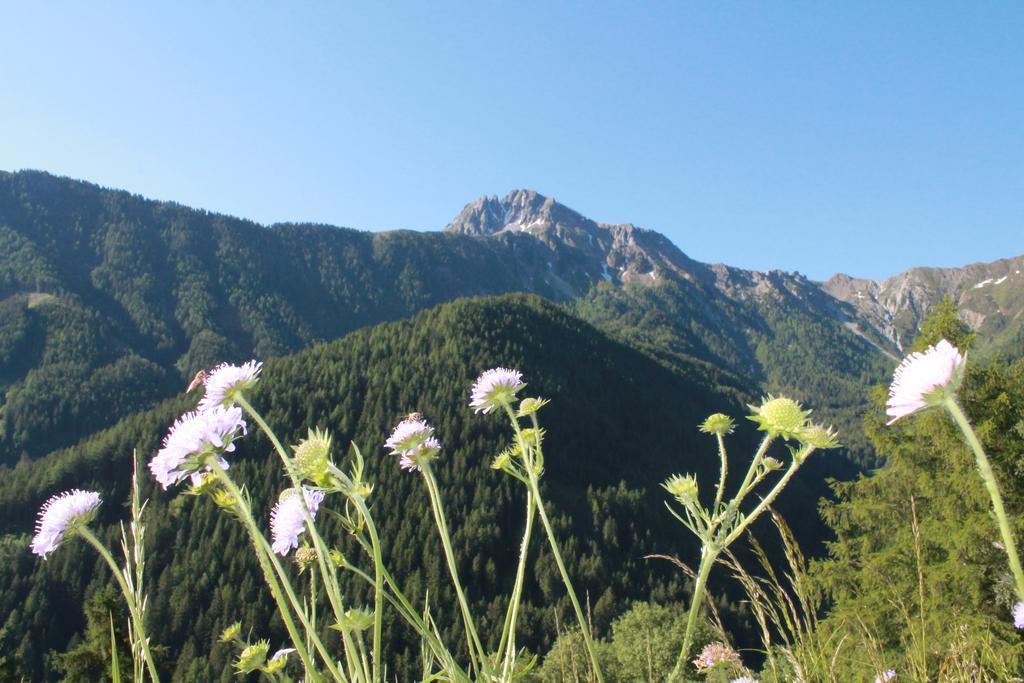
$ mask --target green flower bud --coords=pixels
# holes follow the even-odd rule
[[[492,470],[502,471],[507,469],[511,464],[511,456],[507,450],[500,453],[495,457],[490,466]]]
[[[226,510],[233,510],[237,503],[235,497],[225,489],[219,488],[213,492],[212,497],[214,503],[219,507]]]
[[[762,401],[760,406],[748,406],[754,414],[747,418],[759,424],[758,430],[766,431],[773,436],[780,436],[785,439],[798,438],[803,429],[807,426],[807,419],[811,412],[810,410],[804,411],[799,403],[791,399],[784,397],[776,398],[770,395]]]
[[[762,461],[763,465],[766,470],[771,471],[778,470],[783,468],[783,463],[780,461],[772,457],[765,457]]]
[[[294,453],[292,461],[300,478],[319,483],[325,478],[328,472],[329,458],[331,447],[331,437],[327,432],[312,428],[308,433],[308,437],[293,447]]]
[[[735,424],[731,417],[720,413],[716,413],[708,417],[698,428],[702,432],[710,434],[724,435],[730,433],[734,430]]]
[[[536,398],[529,397],[531,398],[525,398],[520,402],[517,414],[518,417],[526,417],[535,413],[550,401],[546,399]]]
[[[298,566],[301,573],[317,562],[317,552],[314,548],[304,545],[296,550],[294,556],[294,561]]]
[[[266,640],[261,640],[256,643],[247,646],[240,654],[234,665],[235,668],[244,673],[250,673],[260,669],[264,666],[269,649],[269,642]]]
[[[371,627],[374,622],[374,616],[372,612],[368,610],[360,608],[353,608],[345,612],[339,622],[331,626],[332,629],[344,632],[362,631]]]
[[[838,440],[838,435],[832,427],[826,427],[816,424],[811,424],[801,431],[797,436],[800,441],[805,444],[819,450],[833,449],[841,446]]]
[[[241,626],[240,622],[236,622],[224,629],[220,635],[218,640],[222,643],[231,643],[237,639],[240,631]]]
[[[692,475],[673,475],[661,485],[682,504],[688,505],[697,501],[699,492],[696,478]]]

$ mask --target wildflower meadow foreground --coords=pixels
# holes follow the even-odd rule
[[[415,412],[398,421],[390,435],[375,447],[410,476],[422,479],[456,599],[461,637],[454,641],[442,635],[452,630],[435,622],[428,604],[414,604],[405,591],[403,579],[388,570],[371,507],[376,484],[366,479],[366,455],[353,443],[349,459],[337,460],[331,434],[312,428],[301,442],[287,449],[248,399],[263,366],[253,360],[241,365],[221,364],[202,377],[203,395],[195,409],[178,417],[148,464],[149,475],[166,491],[180,490],[204,499],[244,528],[261,571],[266,599],[273,601],[287,634],[286,642],[271,642],[252,630],[260,625],[234,623],[219,636],[238,650],[234,666],[239,674],[258,674],[270,680],[379,682],[396,680],[382,634],[384,623],[399,620],[420,645],[421,681],[626,680],[608,661],[604,644],[593,636],[588,610],[573,584],[574,569],[564,561],[549,506],[544,503],[545,435],[539,417],[548,400],[524,395],[527,385],[519,370],[498,367],[483,372],[468,390],[468,407],[482,419],[505,418],[512,434],[507,447],[492,458],[491,469],[516,481],[523,491],[522,538],[499,632],[482,632],[459,573],[445,506],[444,482],[435,474],[434,463],[445,456],[445,435],[436,433],[427,416]],[[693,580],[686,605],[670,615],[680,635],[667,667],[656,671],[650,654],[647,680],[702,680],[747,683],[760,680],[836,680],[835,665],[844,637],[819,637],[819,611],[803,580],[804,559],[773,504],[814,454],[839,447],[836,430],[811,420],[811,411],[790,398],[768,395],[746,416],[762,434],[756,450],[746,458],[730,458],[728,438],[738,427],[735,417],[715,413],[696,428],[712,438],[719,462],[718,481],[700,482],[693,474],[673,474],[664,480],[668,509],[700,550],[696,570],[670,557]],[[160,640],[159,629],[147,622],[145,571],[145,502],[140,500],[137,474],[119,562],[89,528],[101,501],[100,493],[75,489],[57,494],[43,504],[30,550],[44,560],[76,536],[94,547],[113,574],[128,609],[132,665],[112,659],[111,678],[160,681],[159,668],[153,654]],[[970,448],[990,502],[1016,601],[1005,617],[1007,627],[1024,628],[1024,581],[1014,533],[992,465],[956,397],[967,363],[958,349],[944,339],[923,352],[910,354],[897,368],[886,400],[890,425],[935,407],[947,411]],[[530,572],[529,547],[535,534],[547,545],[574,615],[571,672],[548,677],[554,652],[543,661],[526,651],[520,639],[521,600]],[[236,480],[230,461],[236,443],[255,429],[267,435],[287,483],[268,516],[256,514],[244,483]],[[764,647],[756,651],[738,651],[720,620],[707,583],[715,567],[729,571],[742,591]],[[771,567],[752,530],[762,517],[776,524],[789,564],[787,589],[775,572],[767,579],[750,574],[732,548],[747,539],[765,567]],[[865,655],[858,681],[922,680],[918,673]],[[360,557],[344,556],[317,525],[329,514],[363,551]],[[370,587],[371,604],[355,604],[343,590],[345,574]],[[737,487],[728,472],[738,461],[743,476]],[[309,572],[308,591],[299,587],[297,572]]]

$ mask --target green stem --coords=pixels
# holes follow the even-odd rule
[[[421,469],[427,486],[436,523],[439,530],[450,573],[457,595],[467,631],[470,655],[478,674],[482,674],[486,656],[478,636],[458,574],[455,558],[451,547],[450,536],[443,510],[439,493],[436,482],[429,464],[423,464]]]
[[[502,670],[502,681],[510,680],[515,658],[515,638],[518,610],[525,581],[525,570],[535,513],[533,493],[528,488],[526,505],[527,509],[526,524],[522,541],[515,582],[502,636],[502,641],[499,645],[498,653],[505,652]],[[507,651],[505,650],[506,644],[507,637]]]
[[[323,578],[325,592],[328,597],[336,622],[341,623],[344,612],[337,575],[332,564],[328,564],[326,560],[329,554],[327,547],[315,526],[314,520],[306,502],[301,481],[291,465],[291,461],[279,439],[257,410],[240,393],[235,396],[236,402],[257,424],[261,430],[270,440],[299,498],[307,531],[316,551],[318,568]],[[360,661],[355,650],[355,646],[348,633],[342,632],[343,642],[351,667]],[[379,656],[375,656],[373,680],[377,682],[377,667],[379,667]],[[379,655],[378,648],[375,642],[375,655]]]
[[[801,462],[813,452],[814,448],[809,448],[801,457],[799,461],[794,460],[783,476],[755,508],[747,515],[742,524],[736,527],[719,545],[723,548],[727,547],[737,539],[764,511],[777,497],[786,486],[799,467]]]
[[[365,523],[371,539],[371,546],[375,569],[374,588],[375,601],[374,620],[373,664],[374,680],[382,670],[381,654],[382,638],[383,599],[384,569],[380,541],[375,525],[363,500],[356,495],[350,499],[355,501],[358,510]]]
[[[697,620],[703,603],[703,596],[711,569],[717,559],[718,551],[705,546],[702,550],[702,556],[693,593],[689,610],[683,644],[674,669],[668,678],[669,682],[681,681],[693,642]]]
[[[720,459],[720,477],[714,505],[711,510],[712,515],[717,515],[723,496],[726,483],[727,473],[727,455],[723,436],[720,432],[716,432],[716,436],[717,440]]]
[[[135,623],[136,633],[141,644],[151,680],[155,683],[159,683],[159,679],[152,656],[144,628],[142,616],[133,594],[111,554],[103,544],[85,525],[77,529],[81,535],[95,548],[111,569],[117,581],[127,603],[132,619]]]
[[[575,612],[597,682],[604,683],[587,623],[564,563],[551,525],[544,508],[543,500],[540,494],[537,469],[532,454],[533,447],[527,447],[516,415],[509,403],[503,402],[503,406],[512,424],[519,442],[528,479],[528,489],[533,496],[536,509],[540,515],[553,554],[562,579]],[[540,431],[535,414],[531,416],[537,440],[536,450],[542,461],[543,455],[539,442]]]
[[[1024,570],[1021,566],[1011,528],[991,465],[968,419],[959,406],[954,397],[944,400],[944,405],[956,422],[974,453],[978,469],[990,496],[1012,572],[1015,578],[1018,600],[1024,600]]]
[[[770,433],[766,433],[752,461],[736,495],[730,504],[737,509],[740,503],[749,491],[751,486],[751,482],[755,475],[757,467],[761,462],[769,446],[774,440],[775,437]]]
[[[307,619],[300,603],[291,587],[283,568],[257,526],[249,508],[241,491],[215,458],[210,459],[212,472],[235,499],[235,508],[249,534],[269,588],[278,606],[279,612],[298,654],[308,673],[315,681],[319,679],[309,654],[291,616],[291,609],[295,610],[306,631],[307,637],[311,638],[329,671],[335,680],[346,681],[346,677],[338,670],[315,630]]]
[[[549,540],[549,544],[576,615],[598,683],[603,683],[603,677],[597,659],[590,632],[561,555],[551,524],[545,511],[543,501],[540,495],[538,482],[532,467],[528,467],[528,473],[530,480],[530,486],[534,496],[536,507]]]

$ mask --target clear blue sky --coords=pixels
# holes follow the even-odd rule
[[[259,221],[314,221],[367,229],[441,229],[473,198],[525,186],[550,195],[598,221],[633,223],[663,232],[696,259],[758,269],[783,268],[821,279],[836,271],[881,278],[915,265],[956,265],[1024,253],[1024,3],[804,2],[526,3],[365,3],[358,9],[325,2],[179,3],[9,3],[0,21],[0,169],[35,168]]]

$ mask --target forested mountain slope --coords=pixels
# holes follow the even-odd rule
[[[370,233],[326,226],[257,224],[35,172],[0,173],[0,391],[4,392],[0,425],[0,463],[35,457],[70,444],[131,412],[139,404],[150,405],[179,391],[196,371],[221,360],[277,356],[379,322],[398,319],[458,296],[527,291],[570,304],[577,314],[679,369],[699,364],[715,369],[721,382],[757,390],[786,390],[821,406],[825,417],[846,428],[855,459],[871,461],[856,426],[863,403],[854,388],[881,378],[890,362],[873,344],[847,328],[853,310],[796,273],[758,273],[693,261],[660,234],[632,226],[598,224],[540,194],[517,190],[503,200],[482,199],[467,206],[443,233]]]
[[[332,431],[339,460],[352,440],[367,454],[374,515],[379,519],[392,570],[420,600],[428,588],[440,624],[457,624],[422,482],[384,454],[382,444],[392,426],[409,410],[420,410],[436,427],[444,449],[437,468],[464,578],[491,634],[501,618],[500,595],[508,591],[522,520],[522,492],[488,465],[507,441],[508,430],[501,417],[474,415],[468,406],[469,387],[480,370],[502,364],[523,370],[530,394],[552,399],[540,416],[547,433],[545,486],[580,594],[588,596],[599,632],[634,599],[671,601],[683,597],[676,570],[641,559],[648,552],[670,552],[693,561],[693,539],[665,512],[659,483],[672,472],[697,472],[704,482],[717,475],[714,442],[695,427],[712,410],[742,416],[747,395],[721,386],[698,366],[684,374],[612,339],[558,307],[532,295],[463,300],[426,311],[409,320],[381,325],[269,362],[252,400],[287,443],[295,443],[311,425]],[[117,521],[124,519],[133,448],[149,460],[173,418],[196,402],[195,394],[161,403],[72,448],[14,468],[0,479],[0,615],[0,648],[35,680],[53,673],[49,650],[65,650],[80,627],[81,600],[109,582],[109,577],[82,542],[69,543],[45,562],[27,552],[33,517],[42,499],[69,486],[100,490],[104,498],[99,526],[111,542]],[[270,605],[238,525],[206,500],[155,489],[147,472],[150,607],[156,642],[169,649],[160,666],[178,680],[232,680],[229,647],[212,642],[219,630],[238,618],[278,643],[284,635],[267,626]],[[552,606],[566,607],[554,564],[538,541],[537,573],[528,580],[524,643],[539,652],[549,647],[554,630]],[[248,485],[257,509],[267,512],[284,482],[267,440],[251,432],[232,457],[232,473]],[[784,509],[804,511],[820,497],[827,455],[812,463],[781,501]],[[753,425],[744,420],[731,441],[738,456],[755,441]],[[412,656],[400,630],[392,631],[398,677]],[[821,536],[813,515],[791,514],[802,538]],[[349,557],[362,559],[337,529],[330,534]],[[352,583],[349,594],[356,605],[365,598],[362,588]]]

